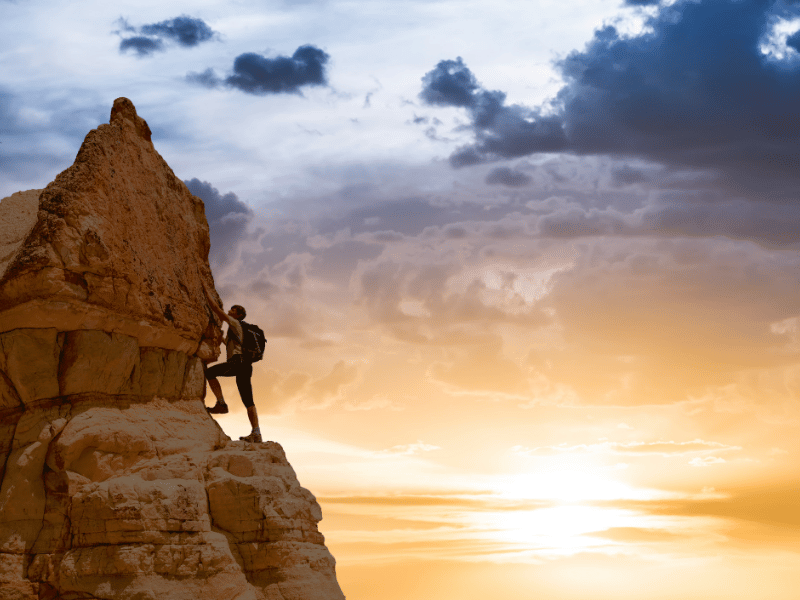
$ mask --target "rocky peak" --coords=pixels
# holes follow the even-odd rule
[[[202,201],[191,195],[152,146],[149,128],[127,98],[114,102],[110,122],[88,133],[73,164],[44,189],[16,194],[0,201],[0,547],[0,600],[198,600],[345,600],[335,578],[334,563],[316,526],[322,515],[314,496],[300,485],[279,443],[251,444],[231,441],[204,409],[204,363],[217,357],[221,327],[207,309],[201,286],[214,287],[208,262],[209,234]]]
[[[115,100],[111,110],[110,123],[113,124],[125,120],[131,122],[136,130],[137,134],[147,142],[151,142],[151,132],[145,120],[138,116],[135,108],[133,104],[129,99],[123,97]]]
[[[109,124],[101,125],[86,136],[73,165],[55,178],[39,195],[37,221],[9,259],[0,283],[0,331],[9,331],[22,321],[69,330],[89,328],[124,333],[141,339],[148,345],[194,353],[205,340],[200,356],[209,360],[217,349],[221,334],[218,328],[207,329],[209,321],[200,282],[213,289],[213,281],[207,259],[210,247],[208,226],[202,201],[190,193],[151,144],[149,128],[127,98],[116,99]]]

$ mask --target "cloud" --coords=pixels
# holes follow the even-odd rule
[[[624,543],[639,543],[662,542],[674,541],[680,535],[678,534],[669,532],[663,529],[651,529],[635,527],[613,527],[606,530],[591,532],[584,535],[591,537],[598,537]]]
[[[246,237],[248,225],[253,218],[253,211],[247,204],[239,200],[235,193],[229,192],[223,195],[214,187],[210,183],[195,178],[184,181],[190,192],[204,201],[206,214],[209,223],[211,242],[210,260],[222,266],[226,265],[236,258],[240,242]]]
[[[33,134],[60,135],[74,139],[80,143],[88,131],[108,119],[108,106],[101,102],[88,102],[83,98],[76,98],[78,90],[65,90],[63,94],[39,98],[18,94],[0,86],[0,135],[7,136],[19,135],[25,138]]]
[[[615,168],[612,172],[612,176],[613,182],[617,185],[629,185],[647,182],[648,180],[646,173],[642,170],[634,168],[628,165],[622,165],[621,167]]]
[[[487,495],[491,492],[481,492],[477,493],[473,491],[457,492],[443,492],[437,489],[428,495],[416,494],[397,494],[377,496],[330,496],[317,498],[321,502],[327,504],[345,504],[362,505],[395,506],[405,507],[410,506],[435,506],[458,507],[471,507],[483,509],[488,505],[494,508],[490,500],[472,497],[463,497],[459,494],[474,496]],[[541,502],[537,503],[531,502],[534,507],[547,504]]]
[[[668,441],[644,442],[637,441],[631,442],[614,442],[606,441],[593,444],[580,444],[571,446],[564,444],[553,446],[530,448],[515,446],[510,450],[514,453],[523,456],[532,456],[542,454],[552,454],[578,452],[623,454],[632,455],[657,455],[667,457],[698,453],[730,451],[737,451],[743,449],[739,446],[731,446],[717,442],[696,439],[696,440],[682,442]],[[726,461],[715,457],[697,457],[689,463],[696,466],[695,461],[699,461],[705,464],[710,464]]]
[[[476,96],[479,92],[483,98],[491,94],[482,90],[474,75],[465,65],[462,58],[458,57],[455,61],[451,60],[440,61],[435,68],[423,77],[423,89],[419,97],[428,105],[449,106],[471,108],[480,102]],[[504,94],[497,92],[503,99]]]
[[[546,152],[634,156],[665,163],[723,170],[730,185],[756,192],[771,176],[797,180],[800,163],[800,105],[794,100],[800,81],[800,57],[790,52],[781,60],[762,52],[762,43],[776,20],[800,17],[800,5],[756,0],[685,0],[658,8],[654,15],[646,18],[643,33],[627,37],[611,26],[599,29],[583,51],[574,51],[556,65],[567,82],[550,104],[536,109],[506,104],[504,92],[485,90],[461,59],[442,61],[424,77],[420,98],[428,105],[466,108],[475,141],[453,153],[449,160],[455,167]],[[783,188],[760,190],[771,199],[787,192]],[[795,36],[789,38],[790,47],[797,42]]]
[[[341,399],[343,390],[355,381],[358,375],[358,365],[348,363],[344,361],[338,361],[333,367],[330,373],[311,383],[308,391],[313,403],[308,406],[312,408],[323,408],[328,406],[336,400]]]
[[[360,261],[376,259],[383,251],[382,246],[375,244],[368,244],[358,241],[345,240],[324,249],[316,255],[308,270],[309,275],[324,279],[342,282],[347,282]]]
[[[786,335],[772,333],[770,324],[798,314],[800,305],[786,274],[796,268],[797,254],[785,250],[793,237],[791,207],[732,200],[709,187],[711,179],[635,161],[620,162],[599,158],[555,157],[528,171],[536,183],[507,196],[508,202],[485,205],[444,195],[408,194],[403,201],[383,199],[346,204],[280,225],[273,219],[257,253],[242,260],[242,273],[257,273],[275,287],[269,301],[294,322],[303,317],[304,342],[349,325],[323,315],[333,298],[349,305],[361,327],[427,354],[426,382],[451,393],[519,400],[536,407],[544,396],[548,403],[632,406],[704,399],[705,410],[719,410],[721,390],[729,385],[749,408],[758,392],[741,386],[737,375],[742,369],[783,368],[780,364],[797,356]],[[524,352],[512,351],[516,335],[528,336],[541,358],[530,363]],[[780,251],[715,237],[721,234],[748,240],[773,238]],[[462,173],[486,193],[480,182],[490,168]],[[620,190],[613,178],[621,179],[648,182]],[[354,338],[345,333],[334,345],[345,348]],[[289,287],[292,272],[304,284]],[[551,334],[554,341],[545,348],[537,345]],[[681,205],[681,194],[693,202]]]
[[[319,227],[322,232],[337,231],[349,226],[354,233],[358,232],[378,229],[407,235],[416,235],[420,233],[427,227],[433,225],[444,225],[454,218],[454,208],[441,205],[435,205],[421,198],[410,198],[410,199],[382,204],[372,203],[366,207],[348,210],[346,215],[321,220]]]
[[[211,68],[199,73],[191,72],[185,77],[189,82],[211,88],[223,86],[231,87],[252,95],[262,95],[284,93],[300,94],[301,88],[307,86],[327,86],[326,66],[330,57],[326,52],[311,45],[305,45],[298,48],[291,57],[281,56],[270,58],[252,52],[239,55],[234,61],[233,72],[223,79],[217,76]]]
[[[688,202],[673,201],[665,202],[642,213],[641,227],[637,227],[641,233],[654,233],[703,237],[721,235],[732,239],[753,240],[765,245],[776,247],[796,246],[800,241],[800,206],[773,204],[765,202],[749,202],[739,199],[731,200]]]
[[[202,19],[182,15],[175,18],[151,24],[146,24],[139,27],[132,26],[124,19],[119,20],[121,31],[135,33],[139,35],[121,39],[119,49],[121,53],[131,50],[141,57],[148,56],[156,52],[166,50],[165,41],[173,42],[183,47],[187,48],[196,46],[203,42],[212,40],[218,34],[207,25]]]
[[[748,489],[733,490],[722,498],[697,499],[649,502],[614,502],[617,506],[634,508],[653,514],[662,515],[699,516],[713,516],[779,526],[790,529],[795,535],[800,529],[800,511],[796,510],[800,503],[800,488],[795,481],[786,486],[754,486]]]
[[[595,175],[595,179],[608,177],[608,186],[628,188],[618,191],[600,188],[593,194],[573,192],[571,200],[559,203],[531,199],[526,205],[537,214],[530,221],[531,232],[542,236],[565,239],[603,236],[616,237],[677,237],[706,238],[721,236],[734,240],[749,240],[766,247],[789,249],[800,247],[800,206],[795,203],[778,203],[735,197],[718,187],[719,181],[707,178],[694,180],[674,172],[666,173],[664,169],[636,169],[626,166],[609,168],[608,175]],[[542,184],[539,176],[551,168],[546,165],[535,169],[535,189]]]
[[[122,53],[128,50],[132,50],[136,52],[138,56],[146,56],[158,51],[164,50],[164,45],[162,40],[155,38],[140,36],[122,39],[119,48]]]
[[[476,250],[469,263],[478,262],[472,267],[452,261],[451,246],[461,246],[460,237],[453,235],[448,242],[447,231],[432,231],[427,235],[400,243],[391,251],[392,257],[360,262],[351,280],[357,303],[376,326],[384,328],[393,336],[425,345],[466,346],[471,351],[435,365],[433,375],[439,381],[453,386],[489,390],[522,390],[527,383],[511,362],[502,356],[500,338],[488,333],[495,324],[512,323],[528,328],[546,325],[549,321],[536,304],[535,298],[544,283],[541,275],[537,280],[536,267],[529,268],[500,265],[484,266],[480,253]],[[483,383],[474,387],[478,379]]]
[[[425,382],[449,393],[540,404],[543,397],[548,403],[632,406],[703,399],[704,410],[718,410],[717,392],[730,384],[748,407],[757,395],[737,382],[740,369],[775,367],[795,356],[786,335],[773,334],[769,325],[797,314],[799,303],[786,274],[796,268],[797,254],[714,237],[721,231],[743,238],[761,229],[765,238],[774,222],[792,236],[788,207],[726,199],[721,192],[702,188],[712,180],[636,161],[619,162],[600,158],[555,157],[528,171],[536,183],[506,196],[508,201],[486,205],[443,194],[407,194],[402,202],[382,197],[348,206],[336,193],[326,195],[336,207],[289,219],[270,219],[256,252],[242,254],[241,269],[269,285],[271,309],[264,320],[300,344],[326,342],[325,352],[350,347],[356,334],[326,335],[351,326],[326,308],[345,303],[354,323],[397,344],[426,354]],[[697,217],[655,221],[655,215],[681,209],[678,193],[693,195],[683,212]],[[540,358],[533,362],[514,345],[517,334],[530,339]],[[627,164],[628,172],[617,177],[648,183],[620,190],[613,178]],[[490,168],[462,173],[486,193],[481,181]],[[364,186],[367,196],[378,186]]]
[[[220,86],[222,82],[217,76],[214,70],[209,68],[202,72],[191,72],[186,75],[186,80],[191,83],[205,87],[212,88]]]
[[[74,160],[77,151],[89,130],[108,120],[108,104],[96,100],[95,95],[79,89],[69,88],[55,94],[20,94],[0,86],[0,179],[1,197],[27,187],[44,187],[60,171],[70,166]]]
[[[172,19],[153,24],[144,25],[139,28],[140,33],[171,39],[175,41],[182,46],[187,47],[193,47],[205,41],[211,40],[216,34],[203,20],[183,15]]]
[[[422,78],[423,88],[419,95],[422,101],[428,105],[466,108],[471,118],[471,125],[478,141],[475,145],[460,149],[450,157],[451,165],[458,167],[471,165],[492,160],[522,156],[536,152],[555,152],[567,149],[567,141],[558,118],[543,115],[539,112],[522,106],[505,104],[506,94],[500,91],[489,91],[479,85],[474,75],[464,63],[462,57],[455,60],[443,60]]]
[[[346,389],[356,383],[359,377],[359,365],[340,360],[333,365],[328,373],[315,377],[305,372],[294,372],[282,373],[269,368],[264,376],[260,376],[259,387],[271,410],[278,411],[284,408],[307,410],[320,410],[329,408],[344,398]],[[343,407],[346,410],[367,410],[391,407],[381,403],[374,404],[366,403],[361,407],[349,400]],[[266,323],[265,331],[271,331]]]
[[[535,365],[553,381],[569,383],[585,402],[608,404],[666,404],[692,396],[698,398],[736,382],[735,389],[749,406],[758,401],[760,390],[738,383],[738,373],[776,368],[780,373],[798,356],[785,335],[775,335],[769,325],[800,312],[800,303],[786,276],[798,259],[797,253],[760,248],[753,244],[719,239],[615,240],[609,236],[581,242],[585,245],[575,259],[575,267],[555,274],[543,307],[554,310],[554,319],[569,342],[569,349],[548,348],[546,361]],[[776,399],[792,393],[776,390]]]
[[[533,180],[530,176],[522,172],[506,167],[500,167],[492,170],[486,177],[485,182],[490,185],[494,185],[498,184],[510,187],[520,187],[528,185]]]
[[[379,452],[376,454],[383,455],[415,455],[424,452],[428,452],[441,449],[440,447],[422,442],[420,439],[416,443],[400,445],[397,445]]]

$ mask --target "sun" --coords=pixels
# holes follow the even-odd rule
[[[571,457],[550,457],[539,461],[534,465],[526,465],[523,472],[501,476],[496,489],[501,496],[511,499],[541,499],[569,503],[604,500],[627,499],[647,499],[652,496],[647,490],[637,489],[617,479],[621,466],[610,467],[591,461],[578,461]]]
[[[628,499],[651,499],[657,495],[655,491],[635,488],[614,478],[615,470],[591,465],[574,466],[567,468],[562,463],[558,469],[542,469],[504,476],[497,481],[496,495],[504,500],[498,509],[475,515],[475,525],[483,529],[487,537],[523,552],[528,552],[540,557],[552,555],[565,556],[587,551],[612,552],[619,551],[618,544],[591,534],[615,528],[645,528],[649,526],[647,517],[634,510],[611,505],[608,501]]]

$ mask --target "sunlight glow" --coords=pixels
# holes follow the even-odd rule
[[[653,490],[635,488],[622,482],[611,479],[610,474],[614,471],[598,472],[589,472],[577,469],[542,471],[528,474],[502,477],[499,486],[499,492],[503,497],[517,499],[535,498],[571,502],[598,500],[635,499],[653,499],[664,493]]]

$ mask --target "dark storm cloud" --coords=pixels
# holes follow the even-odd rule
[[[491,91],[483,89],[459,56],[457,60],[441,60],[435,68],[423,77],[423,87],[420,97],[426,104],[437,106],[448,106],[465,108],[469,113],[477,141],[476,145],[458,150],[451,158],[451,163],[458,168],[492,160],[522,156],[536,152],[554,152],[567,149],[567,142],[559,119],[522,106],[505,104],[506,95],[500,91]]]
[[[227,264],[236,258],[239,243],[247,236],[247,226],[253,218],[253,211],[248,205],[238,199],[235,193],[229,192],[223,195],[209,183],[195,178],[184,181],[190,192],[204,201],[206,215],[210,226],[211,245],[210,260],[222,265]]]
[[[164,40],[172,41],[183,47],[193,47],[212,39],[218,34],[201,19],[182,15],[175,18],[151,24],[146,24],[139,27],[132,26],[124,19],[119,20],[121,31],[139,34],[131,37],[123,38],[120,43],[120,52],[131,50],[135,51],[139,56],[146,56],[165,49]]]
[[[782,171],[797,165],[798,153],[796,145],[800,135],[800,105],[793,99],[800,90],[800,71],[797,64],[779,64],[763,54],[759,47],[775,15],[777,3],[752,0],[705,0],[701,3],[683,2],[664,8],[646,22],[654,31],[636,38],[624,38],[612,27],[597,31],[584,52],[574,52],[558,65],[569,83],[559,94],[564,106],[563,121],[572,148],[582,153],[609,152],[644,154],[657,158],[700,166],[743,164],[765,166]]]
[[[186,77],[188,81],[211,88],[224,85],[255,95],[286,93],[298,94],[303,86],[322,86],[327,85],[326,65],[330,57],[325,51],[310,45],[305,45],[298,48],[291,57],[283,56],[268,58],[256,53],[244,53],[234,59],[233,72],[223,79],[216,76],[212,68],[200,73],[189,73]]]
[[[158,23],[140,26],[139,31],[143,34],[172,39],[182,46],[187,47],[191,47],[212,39],[216,33],[202,20],[184,15],[176,18]]]
[[[164,47],[162,40],[141,36],[122,39],[119,46],[120,52],[124,52],[128,50],[133,50],[140,56],[146,56],[158,51],[162,51]]]
[[[470,108],[476,103],[475,94],[480,93],[485,94],[475,77],[464,64],[460,56],[455,61],[451,60],[440,61],[436,68],[428,73],[423,78],[423,89],[419,97],[427,104],[443,106],[453,106]]]
[[[500,167],[492,170],[485,179],[485,183],[492,185],[498,184],[510,187],[520,187],[528,185],[532,180],[530,176],[522,172],[506,167]]]
[[[769,177],[796,179],[800,165],[800,58],[790,50],[783,61],[763,53],[761,47],[776,19],[800,17],[800,6],[761,0],[704,0],[700,2],[683,1],[661,8],[644,22],[648,31],[636,37],[624,37],[613,26],[600,29],[582,52],[574,52],[556,64],[567,82],[547,112],[506,104],[503,92],[485,90],[461,60],[442,61],[423,77],[422,101],[430,105],[461,107],[468,111],[476,142],[456,152],[450,159],[455,167],[546,152],[632,156],[686,166],[716,168],[728,174],[729,184],[753,192]],[[778,197],[786,191],[767,192],[763,193]],[[797,41],[793,35],[788,42],[792,47]]]

